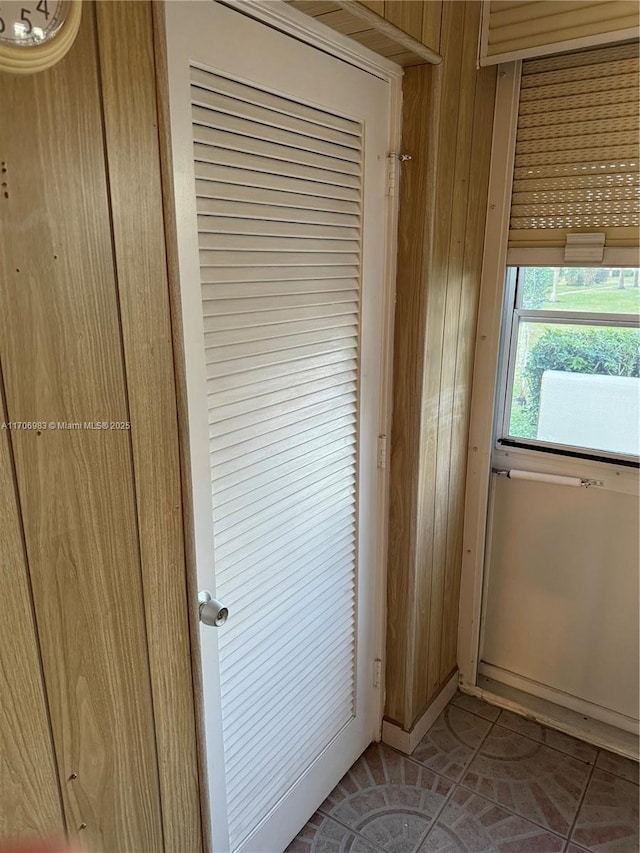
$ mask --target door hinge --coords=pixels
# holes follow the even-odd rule
[[[399,160],[395,154],[390,154],[387,159],[386,196],[392,198],[396,196],[399,170]]]
[[[392,198],[396,196],[401,163],[411,160],[411,155],[405,154],[399,154],[394,152],[387,156],[387,171],[386,196]]]
[[[382,665],[382,661],[379,657],[374,660],[374,673],[373,686],[376,688],[380,687],[381,683]]]
[[[378,436],[378,446],[377,463],[377,467],[381,469],[386,469],[387,465],[387,434],[382,434]]]

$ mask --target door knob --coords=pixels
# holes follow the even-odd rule
[[[207,590],[199,592],[198,596],[199,606],[199,618],[202,623],[210,626],[219,627],[227,621],[228,615],[228,610],[220,601],[214,600]]]

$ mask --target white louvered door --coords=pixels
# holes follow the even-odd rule
[[[170,103],[198,582],[229,608],[229,621],[220,628],[201,626],[201,647],[214,850],[279,853],[376,734],[380,711],[379,690],[374,687],[374,658],[380,654],[380,554],[376,553],[379,505],[377,436],[380,429],[385,257],[385,169],[389,129],[389,84],[215,2],[167,3]]]

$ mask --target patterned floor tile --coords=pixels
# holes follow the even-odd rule
[[[498,720],[498,725],[503,726],[522,735],[538,741],[558,750],[588,763],[593,763],[597,754],[597,748],[591,745],[517,714],[507,711],[502,711]]]
[[[639,826],[638,787],[633,783],[596,769],[593,774],[572,835],[572,841],[590,850],[605,853],[636,853],[640,849]]]
[[[629,781],[639,784],[639,775],[640,766],[638,762],[603,750],[601,750],[596,762],[596,766],[601,769],[614,775],[619,776]]]
[[[463,709],[493,722],[497,719],[500,713],[500,708],[493,706],[479,698],[461,693],[456,693],[451,703]]]
[[[585,848],[579,847],[574,844],[569,844],[566,848],[565,853],[590,853]]]
[[[497,725],[490,734],[462,780],[461,784],[503,805],[528,819],[541,824],[562,835],[568,834],[577,810],[590,770],[588,765],[530,739]]]
[[[414,853],[452,787],[451,783],[380,744],[372,744],[321,806],[321,811],[336,818],[368,838],[376,845],[391,853]]]
[[[419,853],[562,853],[565,843],[564,839],[462,788],[457,789],[421,848]]]
[[[286,849],[285,853],[378,853],[378,848],[374,847],[335,821],[317,812]]]
[[[477,748],[491,727],[491,723],[454,705],[449,704],[413,752],[411,757],[431,769],[455,780],[459,780]]]

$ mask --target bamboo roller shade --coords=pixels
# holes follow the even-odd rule
[[[605,44],[638,37],[640,33],[640,9],[636,0],[564,0],[535,0],[528,2],[513,2],[509,0],[486,0],[484,10],[483,35],[481,49],[481,64],[485,65],[518,59],[528,58],[581,48],[591,44]]]
[[[584,230],[605,233],[607,246],[638,246],[640,181],[639,176],[639,127],[640,101],[638,44],[625,44],[523,62],[517,130],[509,241],[511,247],[564,246],[567,232]]]

